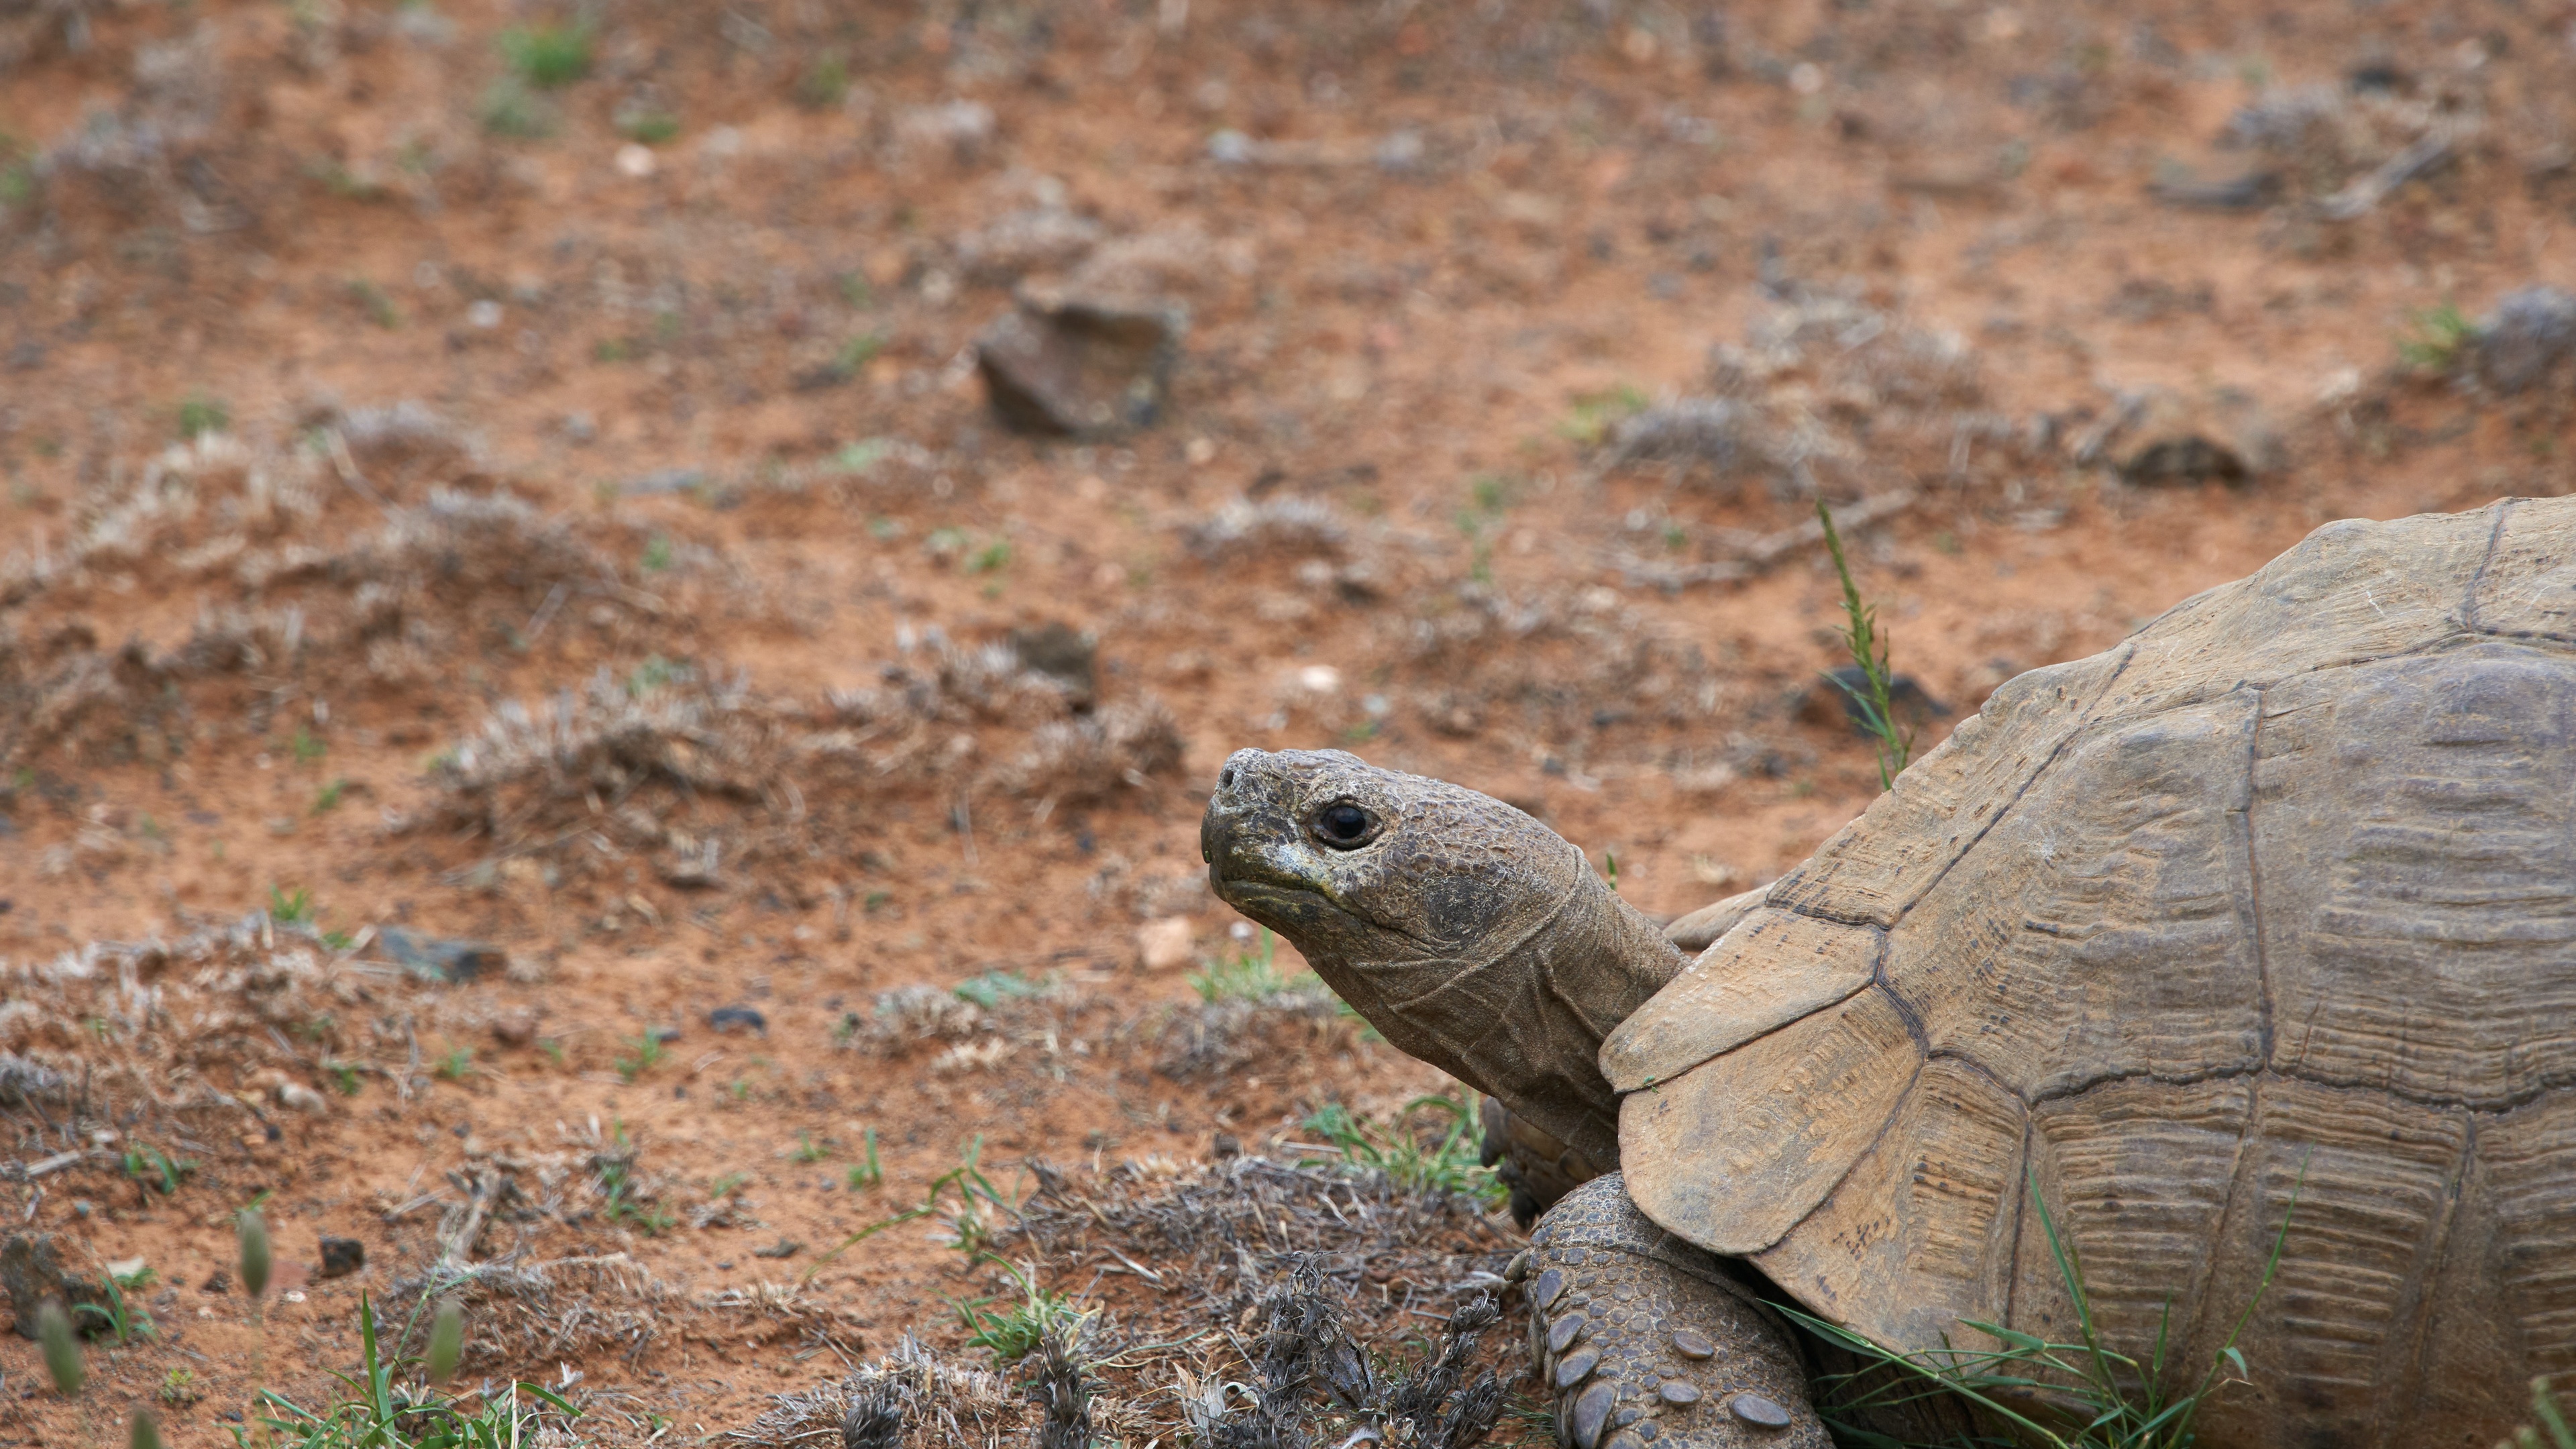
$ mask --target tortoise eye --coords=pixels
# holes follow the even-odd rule
[[[1366,809],[1346,801],[1329,805],[1315,817],[1313,829],[1320,841],[1328,847],[1340,849],[1352,849],[1365,844],[1375,836],[1377,821]]]

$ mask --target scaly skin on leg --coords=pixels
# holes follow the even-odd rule
[[[1831,1439],[1810,1405],[1807,1366],[1789,1330],[1723,1271],[1715,1257],[1653,1225],[1627,1198],[1620,1174],[1595,1178],[1569,1193],[1540,1221],[1525,1263],[1514,1264],[1532,1304],[1533,1360],[1555,1402],[1558,1440],[1567,1449],[1828,1449]]]

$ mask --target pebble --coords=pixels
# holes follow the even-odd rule
[[[360,1271],[365,1265],[365,1245],[358,1240],[325,1236],[320,1239],[320,1263],[319,1276],[326,1279],[346,1276]]]
[[[740,1005],[729,1005],[716,1008],[710,1012],[708,1020],[711,1028],[720,1033],[743,1029],[766,1036],[766,1023],[764,1015],[756,1009]]]
[[[1040,295],[1024,292],[1017,307],[989,324],[976,338],[975,365],[984,377],[991,407],[1005,425],[1022,432],[1099,437],[1150,425],[1159,416],[1187,317],[1177,305],[1100,296]]]
[[[503,949],[484,941],[425,936],[391,925],[380,930],[375,943],[384,955],[423,979],[458,984],[507,969],[508,959]]]

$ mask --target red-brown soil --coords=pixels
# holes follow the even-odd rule
[[[1521,802],[1605,863],[1640,907],[1670,915],[1777,876],[1878,789],[1871,748],[1808,696],[1838,654],[1839,589],[1819,545],[1761,546],[1832,500],[1912,498],[1849,541],[1900,668],[1959,717],[2011,672],[2100,649],[2175,600],[2251,570],[2326,519],[2444,510],[2576,487],[2565,378],[2507,397],[2399,348],[2530,283],[2576,284],[2576,13],[2564,4],[2198,6],[1483,4],[598,5],[587,77],[519,100],[542,136],[488,126],[503,31],[549,17],[499,3],[0,5],[0,694],[0,1044],[76,1085],[5,1110],[17,1163],[94,1145],[89,1158],[4,1188],[11,1229],[58,1233],[83,1268],[141,1256],[158,1338],[93,1354],[89,1414],[42,1396],[33,1345],[0,1341],[0,1443],[97,1443],[181,1368],[205,1396],[164,1410],[170,1443],[215,1444],[256,1380],[312,1397],[355,1358],[355,1298],[421,1273],[476,1174],[509,1174],[526,1199],[479,1238],[475,1258],[627,1255],[660,1294],[597,1290],[621,1319],[555,1353],[494,1317],[471,1372],[579,1382],[597,1443],[696,1442],[916,1335],[971,1362],[950,1307],[1000,1281],[908,1222],[824,1265],[794,1302],[760,1296],[978,1151],[997,1186],[1028,1185],[1024,1159],[1151,1184],[1208,1157],[1219,1134],[1283,1157],[1327,1101],[1376,1121],[1444,1081],[1325,1015],[1277,1014],[1212,1071],[1169,1070],[1198,962],[1236,949],[1194,843],[1206,782],[1234,747],[1340,746]],[[1120,267],[1191,310],[1170,406],[1152,429],[1098,444],[1015,437],[991,420],[967,348],[1024,276]],[[2120,398],[2154,388],[2190,417],[2261,418],[2244,481],[2124,482]],[[1733,474],[1617,458],[1604,432],[1638,403],[1720,393],[1743,403],[1760,446]],[[230,1262],[232,1211],[261,1194],[295,1278],[325,1233],[366,1243],[369,1267],[268,1301],[202,1287]],[[945,1036],[888,1024],[882,994],[998,973],[1053,989]],[[1098,641],[1091,699],[975,651],[1057,621]],[[496,943],[508,969],[438,987],[384,965],[384,928]],[[1051,1286],[1150,1323],[1165,1299],[1096,1252],[1048,1259]],[[2321,86],[2329,117],[2273,153],[2220,145],[2241,107]],[[2436,129],[2447,159],[2344,220],[2326,199]],[[2150,188],[2265,170],[2281,179],[2258,205],[2195,210]],[[647,1208],[616,1214],[594,1165],[623,1132]],[[127,1175],[121,1154],[147,1144],[196,1164],[174,1194]],[[272,923],[205,940],[300,892],[332,946]],[[275,990],[217,977],[284,952],[311,972]],[[1083,244],[1007,246],[1038,212]],[[717,1034],[709,1011],[756,1007],[767,1034]],[[163,456],[219,404],[227,436]],[[873,1131],[883,1185],[844,1183]],[[1188,949],[1148,969],[1139,933]]]

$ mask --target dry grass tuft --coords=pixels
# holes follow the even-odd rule
[[[1102,801],[1179,767],[1182,743],[1170,712],[1149,696],[1109,702],[1094,712],[1076,712],[1089,690],[1088,655],[1033,668],[1013,641],[963,649],[935,636],[880,672],[881,685],[828,695],[821,708],[754,695],[740,677],[653,657],[622,676],[607,670],[542,702],[504,702],[476,732],[439,757],[440,816],[484,835],[500,855],[539,855],[589,875],[637,850],[651,852],[665,882],[688,889],[726,887],[736,871],[810,873],[811,860],[868,832],[867,818],[888,796],[937,792],[944,808],[965,813],[960,799],[987,792],[1032,801],[1041,819],[1059,803]],[[995,732],[1025,731],[1005,764],[981,766]]]
[[[1173,1009],[1153,1031],[1156,1071],[1177,1081],[1214,1081],[1258,1062],[1276,1061],[1289,1053],[1347,1041],[1355,1030],[1336,997],[1316,978],[1309,974],[1263,995],[1231,997]]]
[[[695,1305],[683,1290],[657,1278],[624,1251],[540,1261],[500,1261],[458,1266],[440,1265],[419,1276],[399,1279],[392,1286],[389,1302],[410,1303],[452,1296],[462,1304],[476,1328],[468,1337],[464,1363],[506,1373],[525,1365],[565,1361],[599,1351],[620,1350],[631,1359]],[[426,1314],[420,1316],[402,1350],[410,1354],[422,1351],[429,1325]]]
[[[1255,557],[1342,556],[1351,533],[1335,507],[1317,500],[1291,496],[1261,500],[1237,499],[1229,501],[1204,520],[1183,530],[1183,540],[1194,554],[1209,561]]]
[[[1178,769],[1185,747],[1176,718],[1159,700],[1149,698],[1113,703],[1092,714],[1043,724],[1032,734],[1028,747],[995,778],[1006,794],[1039,798],[1041,815],[1056,804],[1094,804],[1127,790],[1151,788],[1151,776],[1168,774]]]
[[[1664,465],[1676,478],[1697,478],[1730,489],[1746,477],[1775,476],[1786,465],[1751,407],[1735,399],[1696,396],[1652,405],[1611,425],[1598,466],[1607,471],[1648,463]]]
[[[1027,1431],[1033,1407],[998,1374],[965,1364],[924,1346],[907,1333],[885,1357],[842,1380],[773,1399],[773,1407],[747,1428],[726,1433],[725,1440],[762,1449],[790,1449],[836,1441],[850,1449],[921,1449],[989,1444]]]
[[[1514,1343],[1487,1343],[1511,1243],[1461,1199],[1404,1193],[1375,1174],[1241,1158],[1218,1164],[1129,1164],[1083,1179],[1032,1162],[1040,1187],[1003,1243],[1053,1282],[1126,1283],[1116,1306],[1086,1306],[1079,1331],[1041,1344],[1013,1375],[978,1367],[906,1336],[888,1354],[841,1380],[775,1398],[769,1412],[725,1438],[758,1449],[838,1443],[857,1449],[957,1449],[1003,1441],[1069,1445],[1086,1422],[1089,1439],[1299,1449],[1338,1442],[1364,1422],[1424,1449],[1468,1449],[1501,1413],[1504,1376],[1517,1370]],[[1420,1348],[1424,1319],[1440,1326],[1435,1342]]]
[[[688,667],[649,667],[622,680],[603,666],[579,690],[565,689],[533,707],[519,700],[503,701],[479,732],[454,746],[436,764],[437,781],[497,840],[511,842],[546,806],[594,801],[613,811],[633,792],[651,782],[734,799],[759,800],[778,751],[772,720],[752,702],[739,680],[717,680]]]

